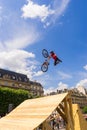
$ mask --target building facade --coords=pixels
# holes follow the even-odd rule
[[[69,90],[71,89],[58,90],[57,91],[58,95],[60,93],[70,92],[71,94],[72,102],[73,104],[77,104],[81,107],[80,108],[86,107],[84,106],[87,106],[87,94],[85,94],[81,92],[76,88],[72,88],[74,89]],[[51,95],[56,94],[56,91],[54,94],[52,91]]]
[[[58,90],[60,91],[57,90],[57,94],[58,93],[70,92],[71,94],[72,102],[73,104],[77,104],[81,107],[80,108],[86,107],[84,106],[87,106],[87,95],[81,92],[76,88],[72,88],[74,89],[69,90],[71,89]]]
[[[43,88],[41,84],[37,82],[31,81],[28,79],[30,78],[26,77],[28,76],[20,73],[17,73],[12,71],[1,69],[0,70],[0,86],[3,87],[7,87],[17,89],[22,89],[27,90],[33,94],[34,95],[39,96],[43,96],[44,93]]]
[[[87,106],[87,96],[79,91],[75,88],[71,90],[72,94],[71,92],[72,99],[72,103],[75,104],[79,104],[80,108],[82,108],[86,106]]]

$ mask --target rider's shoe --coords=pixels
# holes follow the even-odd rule
[[[56,65],[60,63],[60,62],[61,61],[57,60],[54,65],[56,66]]]
[[[62,62],[60,59],[59,62]]]

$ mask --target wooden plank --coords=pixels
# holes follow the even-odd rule
[[[82,114],[81,109],[80,109],[78,104],[73,104],[72,107],[73,105],[72,109],[73,107],[73,112],[74,126],[74,130],[87,130],[87,122],[84,118]]]
[[[70,128],[69,117],[68,108],[67,97],[64,99],[65,112],[66,117],[67,117],[66,130],[70,130]]]
[[[67,119],[65,113],[62,112],[60,108],[59,110],[58,106],[56,109],[60,115],[64,120],[67,124]]]

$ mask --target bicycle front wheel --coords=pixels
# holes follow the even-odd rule
[[[42,55],[46,58],[49,56],[48,51],[45,49],[42,50]]]

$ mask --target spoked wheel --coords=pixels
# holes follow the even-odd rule
[[[48,51],[45,49],[42,50],[42,55],[46,58],[49,56]]]
[[[45,72],[48,70],[48,65],[46,64],[42,64],[41,69],[44,73]]]

